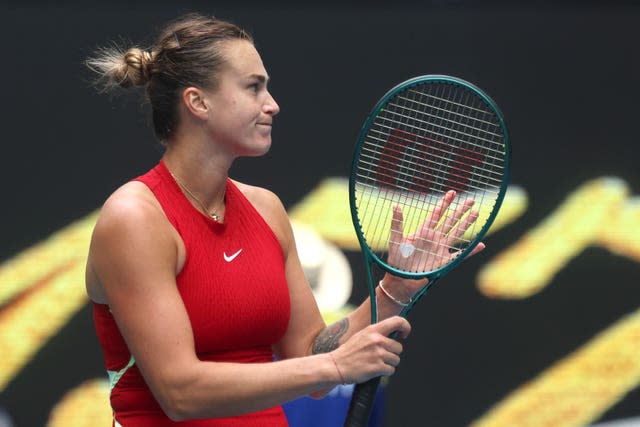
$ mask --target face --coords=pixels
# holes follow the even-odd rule
[[[209,108],[207,124],[212,139],[229,151],[233,156],[260,156],[270,149],[273,118],[279,111],[279,107],[267,89],[267,85],[269,78],[258,52],[251,43],[243,40],[233,40],[224,43],[224,51],[227,62],[218,79],[218,85],[214,90],[205,92],[205,101]]]

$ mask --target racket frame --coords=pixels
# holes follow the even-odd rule
[[[377,305],[375,299],[375,289],[377,285],[373,277],[372,264],[376,264],[383,270],[395,276],[408,279],[429,279],[428,284],[419,291],[403,309],[400,315],[406,317],[416,303],[431,287],[441,277],[457,266],[485,236],[497,215],[505,195],[509,178],[510,164],[510,149],[509,136],[503,115],[494,100],[475,85],[459,78],[440,74],[432,74],[415,77],[398,84],[389,90],[375,105],[367,117],[359,133],[352,160],[351,171],[349,182],[349,199],[351,216],[355,231],[365,259],[371,304],[371,323],[377,323]],[[409,272],[395,268],[384,261],[369,247],[360,226],[357,213],[356,186],[356,171],[361,150],[365,142],[366,137],[371,127],[378,115],[397,94],[412,87],[430,83],[450,84],[460,86],[475,93],[495,114],[503,134],[504,150],[503,178],[493,208],[482,227],[475,237],[461,252],[457,257],[440,268],[427,272]]]
[[[349,197],[352,219],[358,240],[362,249],[366,267],[371,309],[371,323],[377,323],[377,306],[375,290],[376,284],[373,278],[373,263],[377,264],[381,269],[401,278],[414,279],[428,278],[428,283],[412,298],[410,303],[402,309],[400,315],[406,318],[413,307],[422,296],[445,274],[458,265],[484,237],[496,217],[505,195],[509,178],[510,162],[510,148],[508,131],[504,121],[504,117],[497,105],[489,96],[473,84],[459,78],[443,75],[423,75],[403,82],[390,89],[378,102],[367,117],[360,131],[354,152],[349,183]],[[427,272],[409,272],[397,269],[380,259],[368,245],[361,229],[357,214],[356,185],[356,174],[360,153],[369,130],[379,113],[397,93],[411,87],[422,84],[426,81],[443,83],[461,86],[473,92],[481,98],[495,113],[503,134],[504,151],[503,177],[494,205],[485,222],[473,240],[451,261],[438,269]],[[355,386],[345,423],[345,427],[365,427],[368,423],[378,386],[381,378],[377,377]]]

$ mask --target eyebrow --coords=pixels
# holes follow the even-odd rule
[[[261,83],[265,84],[266,83],[270,80],[269,76],[267,76],[260,74],[252,74],[248,77],[251,79],[256,79]]]

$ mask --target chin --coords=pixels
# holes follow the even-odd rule
[[[242,155],[246,157],[259,157],[264,155],[268,153],[271,147],[271,141],[269,141],[260,145],[255,145],[247,148]]]

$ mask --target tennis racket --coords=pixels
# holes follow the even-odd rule
[[[350,207],[354,227],[364,255],[371,303],[371,323],[377,323],[376,283],[373,272],[374,264],[393,275],[409,279],[428,279],[427,284],[417,292],[399,314],[405,318],[421,297],[443,276],[465,258],[484,237],[500,208],[507,186],[510,159],[509,138],[502,114],[493,100],[477,87],[461,79],[442,75],[425,75],[408,80],[394,87],[381,98],[367,118],[360,132],[354,153],[349,184]],[[367,425],[380,379],[379,376],[355,387],[345,424],[349,427],[363,427]]]

